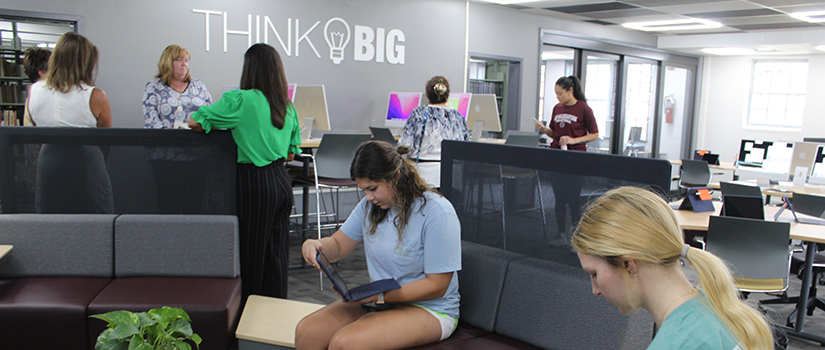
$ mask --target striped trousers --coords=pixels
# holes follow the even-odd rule
[[[284,160],[280,159],[264,167],[258,167],[251,164],[237,164],[237,209],[239,221],[240,265],[241,271],[243,303],[250,294],[287,298],[288,247],[289,215],[294,201],[290,179],[284,166]]]

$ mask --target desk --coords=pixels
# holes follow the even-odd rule
[[[825,347],[825,336],[805,332],[803,328],[810,290],[813,280],[812,267],[816,251],[816,243],[825,243],[825,226],[804,224],[791,222],[790,238],[804,241],[807,247],[805,263],[803,271],[803,278],[799,300],[797,304],[797,317],[794,327],[789,327],[785,325],[775,325],[786,330],[789,335],[818,342]],[[709,224],[710,215],[718,215],[722,204],[714,201],[715,212],[695,213],[691,211],[673,209],[680,226],[683,230],[694,230],[707,231]],[[772,221],[779,207],[773,206],[765,206],[765,213],[766,220]],[[783,213],[783,217],[780,217],[780,221],[790,221],[791,213]],[[797,215],[805,215],[797,213]]]
[[[713,169],[726,170],[735,171],[736,169],[735,165],[731,162],[720,161],[720,165],[709,165],[709,168]],[[669,161],[672,165],[677,166],[681,166],[683,162],[679,159],[675,160],[673,159],[669,159]]]
[[[792,183],[780,184],[776,185],[771,185],[767,187],[760,187],[763,195],[770,197],[773,196],[787,196],[788,198],[792,198],[794,192],[798,193],[820,195],[825,195],[825,186],[808,184],[800,185],[793,185]],[[752,181],[733,181],[733,183],[752,186],[756,185],[756,183]],[[720,184],[717,182],[708,184],[708,187],[715,189],[720,189]]]
[[[294,341],[295,331],[297,324],[303,317],[324,307],[324,305],[255,295],[250,295],[244,308],[236,330],[236,336],[239,341],[239,350],[254,349],[282,349],[295,348]]]
[[[0,245],[0,258],[1,258],[7,254],[8,252],[12,250],[13,246],[11,245]]]

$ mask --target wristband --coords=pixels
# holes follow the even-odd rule
[[[378,301],[377,299],[376,304],[383,304],[385,303],[384,298],[384,294],[383,292],[378,294]]]

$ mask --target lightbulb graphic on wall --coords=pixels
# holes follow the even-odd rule
[[[350,29],[346,21],[339,17],[334,17],[327,21],[324,28],[324,37],[330,49],[330,58],[334,64],[339,64],[344,58],[344,50],[349,42],[351,34]],[[346,32],[330,30],[330,25],[334,22],[341,22],[346,30]]]

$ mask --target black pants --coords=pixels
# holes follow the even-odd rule
[[[282,159],[263,167],[257,167],[251,164],[238,164],[237,173],[237,206],[240,235],[240,257],[243,301],[251,294],[283,298],[287,298],[288,247],[289,214],[294,201],[289,177]]]
[[[112,187],[102,151],[99,146],[83,145],[55,144],[44,144],[41,148],[38,158],[36,186],[36,213],[45,213],[74,214],[86,213],[107,214],[114,213],[114,204]]]

